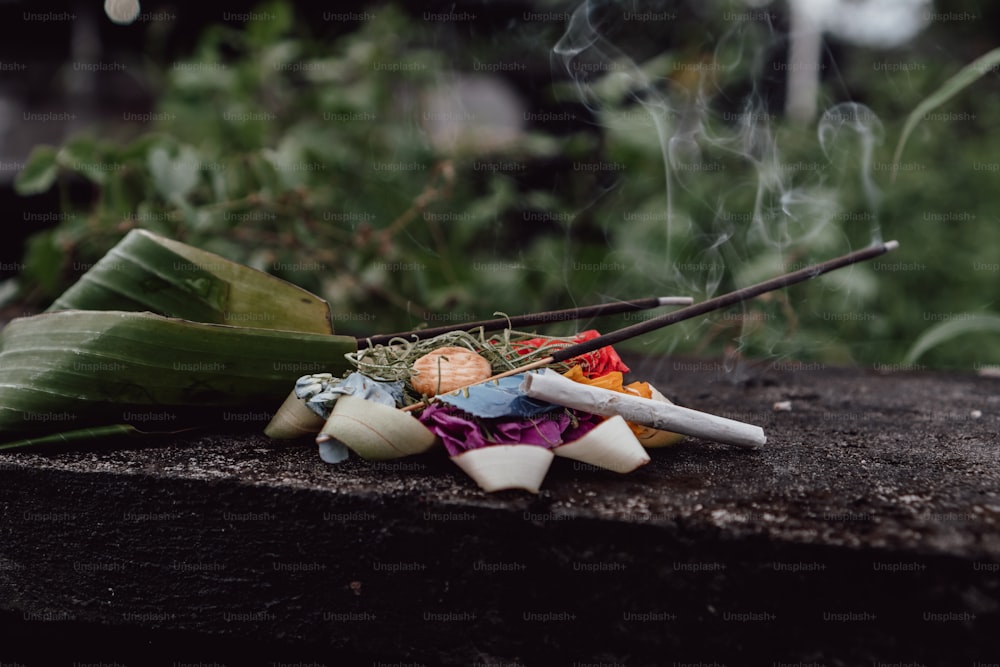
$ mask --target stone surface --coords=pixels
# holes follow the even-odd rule
[[[129,665],[190,662],[251,663],[229,657],[236,650],[250,650],[260,663],[517,665],[598,664],[987,664],[1000,662],[1000,464],[1000,380],[948,373],[847,370],[791,362],[750,364],[728,372],[713,361],[649,360],[633,363],[635,377],[649,379],[676,403],[763,426],[770,441],[760,453],[694,440],[652,454],[652,463],[624,477],[557,458],[539,496],[520,492],[482,493],[439,451],[395,462],[323,464],[310,444],[276,445],[253,432],[224,431],[0,454],[0,625],[20,639],[0,645],[0,662],[33,665],[99,661]]]

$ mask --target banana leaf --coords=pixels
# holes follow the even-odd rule
[[[311,293],[275,277],[211,253],[143,230],[133,230],[42,315],[16,319],[0,332],[0,441],[22,446],[105,436],[139,426],[161,430],[240,419],[232,410],[275,410],[299,376],[317,371],[341,373],[349,367],[344,355],[356,351],[356,338],[334,335],[328,303]]]
[[[193,321],[256,328],[325,333],[333,333],[329,306],[325,301],[305,290],[272,276],[206,251],[142,230],[133,230],[51,305],[48,311],[73,310],[145,311]]]
[[[138,435],[147,435],[130,425],[119,424],[110,426],[80,429],[31,438],[0,444],[0,450],[13,449],[41,445],[62,445],[99,438],[104,439]],[[167,432],[173,434],[177,432]]]
[[[148,313],[71,310],[15,319],[0,334],[0,432],[6,436],[72,430],[89,426],[123,423],[178,428],[191,416],[227,420],[227,408],[274,410],[300,375],[322,371],[341,373],[349,367],[344,355],[357,349],[355,338],[326,334],[273,330],[195,322]]]

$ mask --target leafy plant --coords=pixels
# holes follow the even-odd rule
[[[904,125],[893,156],[892,182],[896,180],[900,161],[906,144],[916,125],[924,119],[928,113],[939,107],[973,84],[1000,64],[1000,47],[985,54],[963,68],[956,74],[950,78],[936,91],[921,102],[908,116]]]
[[[16,182],[19,193],[34,194],[59,186],[68,215],[59,227],[32,240],[25,275],[50,301],[75,278],[71,265],[90,266],[130,229],[142,228],[186,242],[287,279],[323,296],[333,305],[338,326],[364,334],[408,328],[425,316],[439,319],[458,306],[468,310],[513,308],[513,313],[532,304],[496,300],[488,272],[476,270],[474,265],[495,262],[492,223],[517,206],[517,196],[496,173],[479,183],[469,179],[473,159],[486,159],[483,154],[442,154],[410,120],[420,113],[421,95],[434,84],[444,65],[441,54],[426,47],[426,36],[400,12],[388,6],[357,31],[342,37],[331,47],[298,34],[289,5],[276,2],[257,14],[275,19],[250,22],[245,31],[217,25],[207,30],[189,61],[175,63],[165,71],[156,131],[125,144],[78,136],[61,148],[37,147]],[[528,136],[508,150],[508,159],[529,160],[552,153],[554,142]],[[83,178],[94,186],[94,202],[70,202],[66,190],[70,177]],[[461,224],[448,224],[428,212],[461,210]]]
[[[1000,334],[1000,316],[994,314],[978,313],[960,313],[951,316],[948,320],[935,325],[924,331],[914,342],[904,359],[904,364],[912,365],[930,349],[952,341],[953,339],[970,334],[983,332]]]
[[[442,45],[442,29],[388,4],[352,31],[330,35],[297,19],[290,3],[274,2],[261,9],[273,20],[248,22],[242,30],[220,25],[205,30],[189,59],[166,65],[154,83],[159,91],[155,130],[127,143],[80,136],[61,147],[38,147],[16,183],[25,195],[59,188],[65,213],[58,227],[31,240],[22,281],[43,307],[132,228],[148,229],[283,277],[329,300],[338,330],[359,334],[409,329],[423,320],[433,324],[654,294],[707,296],[869,243],[875,230],[902,243],[896,256],[750,303],[744,310],[686,324],[635,344],[641,351],[804,358],[833,363],[901,362],[928,320],[951,313],[981,312],[1000,298],[994,249],[1000,243],[994,170],[1000,137],[989,129],[1000,108],[997,82],[979,77],[1000,62],[996,51],[978,58],[936,24],[926,34],[933,56],[918,43],[891,56],[914,64],[903,76],[891,78],[871,66],[884,53],[851,48],[824,87],[829,132],[787,124],[773,113],[768,89],[747,86],[774,78],[770,61],[747,50],[772,38],[758,21],[735,33],[722,21],[711,27],[728,38],[710,46],[684,21],[671,22],[669,37],[640,22],[622,28],[650,34],[610,33],[606,60],[584,62],[598,73],[567,85],[558,67],[539,99],[576,102],[580,120],[555,132],[519,128],[512,141],[436,142],[423,116],[442,85],[460,81],[471,67],[456,60],[455,48],[479,62],[523,60],[527,48],[545,64],[565,25],[527,40],[478,39]],[[974,350],[937,345],[922,357],[935,366],[961,366],[1000,359],[1000,341],[981,332]],[[861,127],[850,113],[836,102],[862,98],[880,122]],[[930,122],[923,117],[946,102],[967,122]],[[85,202],[69,199],[70,179],[90,183],[94,196]],[[514,172],[479,167],[504,162],[517,164]],[[895,151],[877,141],[898,136]]]

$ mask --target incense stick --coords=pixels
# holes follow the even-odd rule
[[[876,244],[860,250],[743,288],[646,321],[637,323],[584,342],[568,346],[553,353],[549,363],[564,361],[609,345],[615,344],[669,325],[734,305],[769,292],[799,283],[852,264],[879,256],[898,247],[898,242],[890,241],[883,244]]]
[[[746,287],[643,322],[637,323],[595,338],[560,349],[549,356],[523,366],[493,376],[482,382],[495,380],[560,362],[655,330],[748,300],[769,292],[799,283],[852,264],[879,256],[898,247],[897,241],[874,244],[863,249]],[[420,409],[426,403],[420,402],[401,409],[408,411]]]
[[[689,297],[649,297],[645,298],[551,311],[545,311],[509,317],[504,317],[474,322],[459,323],[437,327],[397,333],[357,338],[359,346],[365,345],[370,346],[389,344],[393,338],[403,338],[407,340],[423,340],[454,331],[477,329],[481,327],[484,331],[494,331],[506,328],[513,328],[555,322],[570,321],[634,311],[638,311],[667,306],[690,306],[694,300]]]

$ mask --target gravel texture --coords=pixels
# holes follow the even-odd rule
[[[744,364],[728,369],[713,360],[631,360],[636,378],[649,380],[678,404],[763,426],[769,439],[759,453],[696,440],[653,452],[651,464],[623,476],[557,458],[538,496],[516,491],[484,494],[440,451],[394,462],[323,464],[310,443],[275,444],[252,430],[234,430],[226,423],[181,437],[128,439],[67,448],[0,453],[0,624],[20,640],[0,646],[0,661],[43,665],[91,661],[148,664],[153,646],[165,663],[222,660],[233,650],[250,650],[262,664],[311,660],[316,663],[501,665],[816,664],[1000,664],[1000,435],[1000,380],[959,374],[852,370],[789,362]]]

